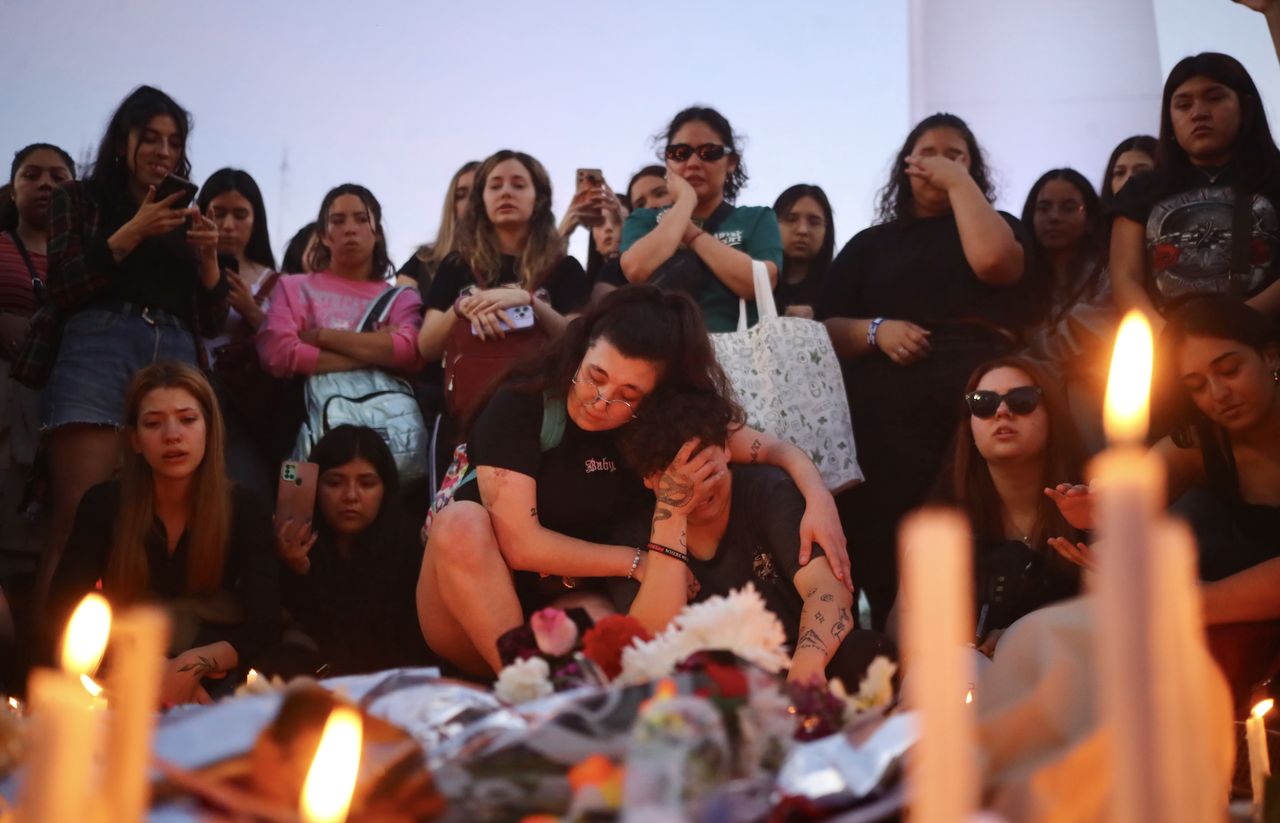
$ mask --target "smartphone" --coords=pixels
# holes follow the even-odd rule
[[[303,522],[313,519],[318,479],[318,464],[310,462],[292,461],[285,461],[281,465],[278,483],[278,493],[276,511],[276,523],[282,523],[289,518]]]
[[[182,193],[174,202],[172,208],[185,208],[189,206],[196,196],[198,189],[197,185],[172,173],[167,175],[157,188],[155,199],[160,200],[175,193]]]
[[[588,188],[598,188],[604,186],[604,177],[601,169],[587,168],[579,168],[576,172],[576,178],[575,195]],[[596,226],[601,224],[604,219],[602,211],[597,209],[583,213],[582,223],[587,226]]]
[[[513,326],[509,326],[499,319],[499,327],[505,331],[519,330],[534,327],[535,318],[532,305],[522,305],[506,309],[506,313],[512,320]],[[479,331],[476,324],[472,323],[472,335],[478,335]]]

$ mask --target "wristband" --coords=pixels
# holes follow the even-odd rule
[[[626,577],[627,580],[633,580],[644,550],[640,548],[636,548],[630,569]]]
[[[867,341],[869,348],[873,349],[877,348],[877,331],[880,325],[885,321],[885,317],[877,317],[870,321],[867,332]]]
[[[678,550],[652,542],[648,542],[647,547],[648,551],[653,552],[657,552],[681,561],[687,565],[688,561],[687,554]]]

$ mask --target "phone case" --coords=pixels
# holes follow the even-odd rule
[[[276,514],[277,522],[283,522],[290,517],[298,521],[312,520],[314,514],[318,473],[318,465],[310,462],[286,461],[281,464],[278,486]]]
[[[535,317],[532,305],[524,305],[506,309],[507,313],[515,326],[508,326],[505,322],[499,321],[499,326],[505,331],[528,329],[533,327],[535,323]],[[478,327],[473,323],[471,328],[473,335],[478,335]]]

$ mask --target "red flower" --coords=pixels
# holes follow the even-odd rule
[[[1158,270],[1165,270],[1177,263],[1180,257],[1180,250],[1177,246],[1170,244],[1159,244],[1154,249],[1152,255],[1152,268]]]
[[[583,654],[599,667],[609,679],[614,679],[620,674],[622,653],[637,638],[647,642],[653,638],[636,619],[622,615],[611,615],[599,621],[583,635]]]
[[[704,672],[712,681],[719,692],[718,696],[724,699],[731,700],[745,697],[750,692],[746,676],[742,670],[736,665],[723,663],[712,660],[707,660],[704,665]]]

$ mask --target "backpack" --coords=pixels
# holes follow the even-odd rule
[[[424,477],[427,467],[428,432],[412,386],[407,380],[373,368],[309,376],[305,384],[305,417],[294,447],[293,459],[306,460],[315,444],[332,428],[345,424],[368,427],[376,431],[387,444],[394,458],[402,485]],[[374,331],[376,324],[384,322],[395,299],[406,288],[400,287],[385,290],[368,308],[358,328],[360,332]]]
[[[421,541],[425,546],[434,516],[451,502],[460,487],[476,478],[476,469],[469,462],[466,442],[458,445],[454,451],[452,460],[428,510],[420,535]],[[544,453],[557,447],[563,439],[567,410],[564,401],[548,390],[543,393],[543,413],[540,434],[540,450]]]

